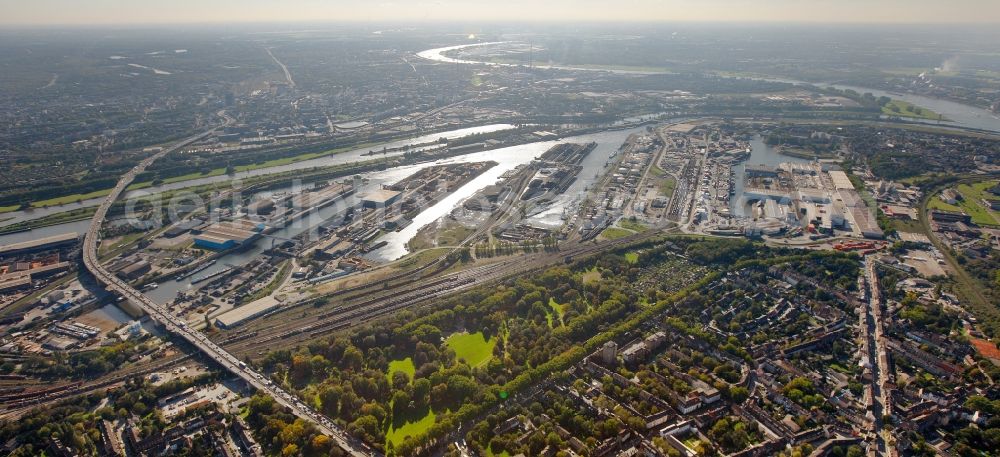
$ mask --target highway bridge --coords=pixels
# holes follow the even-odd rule
[[[357,457],[378,455],[360,440],[353,438],[337,425],[296,398],[210,340],[202,333],[190,327],[165,308],[157,304],[106,269],[99,261],[98,254],[100,228],[110,208],[137,176],[158,159],[187,145],[207,137],[214,132],[215,128],[183,140],[143,160],[120,179],[112,191],[98,208],[85,235],[83,250],[84,265],[107,289],[120,295],[138,306],[152,319],[172,334],[187,341],[194,347],[226,369],[238,376],[259,391],[270,395],[278,403],[290,409],[296,416],[314,424],[320,432],[332,438],[340,447]],[[227,117],[226,126],[232,121]]]

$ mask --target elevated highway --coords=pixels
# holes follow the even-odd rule
[[[353,438],[337,425],[296,398],[210,340],[202,333],[189,327],[165,308],[155,303],[140,292],[102,266],[98,258],[99,230],[110,208],[137,176],[158,159],[187,145],[207,137],[214,132],[214,128],[208,131],[185,139],[142,161],[121,178],[112,191],[98,208],[85,235],[83,246],[83,258],[86,269],[109,290],[131,301],[168,332],[186,341],[227,370],[238,376],[259,391],[269,395],[278,403],[290,409],[296,416],[314,424],[324,434],[332,438],[340,447],[357,457],[378,455],[365,444]],[[232,121],[227,118],[226,126]]]

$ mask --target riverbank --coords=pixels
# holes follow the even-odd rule
[[[5,235],[29,231],[34,229],[53,226],[90,219],[96,211],[96,207],[90,207],[88,208],[82,208],[54,214],[37,219],[20,222],[2,227],[0,227],[0,235]]]
[[[479,133],[487,133],[500,130],[513,129],[514,125],[496,121],[491,123],[476,123],[457,129],[450,126],[423,131],[416,137],[412,137],[412,132],[386,134],[373,134],[362,137],[346,139],[321,141],[314,143],[292,146],[299,149],[322,148],[324,144],[343,144],[339,146],[255,163],[226,167],[216,167],[206,171],[190,173],[154,181],[150,180],[133,183],[125,190],[129,192],[156,187],[174,185],[196,180],[220,177],[231,173],[240,174],[275,168],[291,166],[300,163],[314,161],[346,153],[381,152],[385,149],[398,152],[404,150],[406,145],[413,147],[418,144],[427,144],[440,141],[441,138],[452,140]],[[90,200],[96,200],[106,196],[111,192],[110,188],[84,193],[69,194],[31,202],[27,207],[35,209],[46,209],[71,204],[86,204]],[[26,209],[20,205],[0,206],[0,214],[17,212]]]

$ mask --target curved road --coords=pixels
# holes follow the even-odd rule
[[[152,301],[140,292],[111,273],[99,262],[97,252],[100,228],[111,206],[138,175],[159,158],[212,134],[217,128],[208,131],[181,141],[141,162],[120,179],[116,186],[98,208],[85,235],[83,250],[84,265],[107,289],[120,295],[135,304],[169,332],[187,341],[207,356],[260,391],[272,396],[276,402],[288,408],[297,416],[314,424],[323,433],[331,437],[341,447],[357,457],[377,455],[368,446],[353,438],[327,418],[318,413],[222,348],[211,341],[202,333],[189,327],[168,310]],[[232,120],[227,117],[226,126]]]

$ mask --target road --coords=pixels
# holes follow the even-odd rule
[[[270,48],[265,48],[266,51],[275,63],[280,66],[288,83],[290,88],[295,88],[296,85],[289,70],[286,65],[276,58],[272,52]]]
[[[231,354],[213,342],[202,333],[189,327],[168,310],[157,304],[106,269],[100,262],[97,254],[101,226],[110,208],[137,176],[158,159],[187,145],[209,136],[214,132],[215,128],[181,141],[142,161],[121,178],[112,191],[98,208],[85,235],[83,250],[84,265],[100,283],[104,284],[109,290],[116,293],[140,307],[154,321],[163,326],[166,331],[187,341],[205,355],[258,390],[273,397],[276,402],[290,409],[295,415],[316,425],[320,432],[330,437],[342,448],[355,457],[377,455],[368,446],[353,438],[327,418],[315,411]],[[227,118],[226,125],[232,120]]]
[[[895,454],[889,448],[883,428],[883,416],[893,413],[890,389],[890,378],[887,351],[883,329],[882,295],[875,269],[874,260],[867,259],[864,266],[865,270],[865,278],[869,288],[868,299],[864,306],[863,327],[864,337],[867,344],[867,351],[872,370],[871,398],[870,411],[873,417],[873,436],[875,440],[877,455],[882,456]]]

